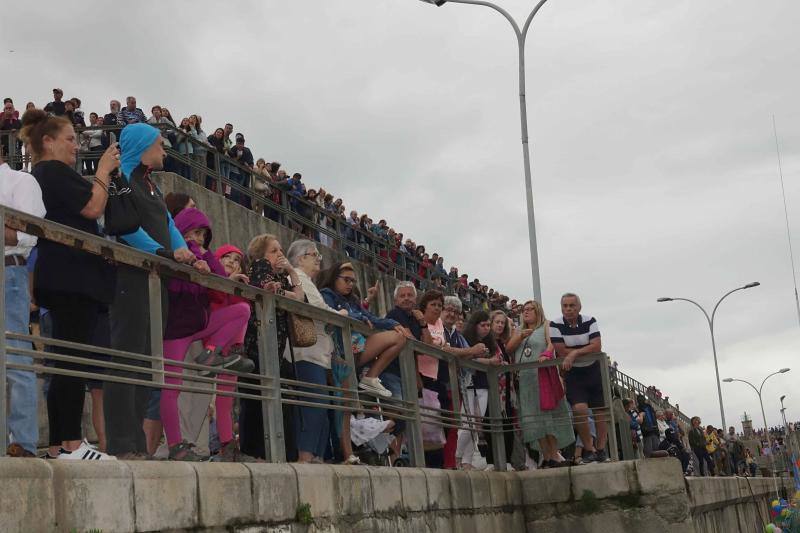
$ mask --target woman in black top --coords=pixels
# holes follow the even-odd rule
[[[97,219],[103,215],[108,196],[109,173],[119,166],[119,151],[115,145],[108,148],[99,161],[94,182],[89,182],[74,170],[78,148],[77,137],[72,125],[65,117],[49,117],[44,111],[35,109],[25,112],[21,135],[32,151],[34,164],[32,172],[41,187],[47,219],[95,235],[100,235]],[[113,295],[115,276],[114,267],[101,257],[40,238],[34,274],[34,294],[37,304],[50,310],[53,324],[53,338],[89,344],[102,305],[110,303]],[[50,449],[59,448],[65,458],[110,458],[82,442],[81,421],[86,383],[84,378],[53,375],[47,395]],[[85,366],[74,363],[55,361],[56,368],[86,370]],[[85,352],[58,347],[58,353],[86,357]]]

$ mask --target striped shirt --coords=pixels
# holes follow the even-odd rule
[[[579,315],[575,326],[570,325],[568,321],[562,317],[550,322],[550,336],[553,344],[563,344],[568,348],[575,349],[579,349],[588,345],[591,339],[597,338],[601,337],[596,318],[583,315]],[[574,363],[574,367],[586,367],[591,365],[596,361],[590,360],[583,361],[579,356]]]

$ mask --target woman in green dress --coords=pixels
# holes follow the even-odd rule
[[[562,396],[553,410],[542,410],[540,404],[539,369],[532,368],[519,371],[519,401],[520,419],[523,441],[529,446],[539,451],[542,457],[542,467],[546,468],[558,466],[563,460],[558,450],[574,442],[574,434],[570,412],[566,399]],[[541,304],[535,301],[527,301],[523,306],[521,317],[521,328],[516,331],[509,345],[515,346],[515,363],[542,362],[550,358],[542,352],[553,353],[548,327]]]

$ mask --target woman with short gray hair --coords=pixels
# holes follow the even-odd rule
[[[295,413],[300,422],[294,426],[298,451],[298,462],[304,463],[315,462],[322,462],[329,437],[329,421],[326,408],[294,406]],[[332,339],[326,331],[324,321],[314,320],[317,342],[313,346],[305,348],[293,347],[297,380],[323,386],[327,384],[327,372],[331,367],[331,358],[334,348]],[[312,280],[320,271],[322,256],[319,252],[315,243],[304,238],[293,242],[287,250],[287,258],[296,271],[303,290],[310,304],[334,312],[338,312],[326,304],[319,291]],[[323,405],[329,402],[322,400],[304,398],[305,401],[319,403]],[[292,360],[288,345],[283,355],[286,359]],[[319,392],[319,388],[297,388],[309,392]]]

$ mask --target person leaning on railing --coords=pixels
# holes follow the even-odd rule
[[[469,417],[458,431],[457,439],[456,462],[458,467],[465,470],[476,468],[480,469],[486,466],[486,460],[482,456],[478,448],[480,425],[480,418],[485,416],[488,404],[488,380],[486,372],[470,370],[465,370],[459,375],[463,410]],[[472,347],[482,343],[487,349],[479,356],[472,360],[482,364],[497,366],[501,363],[498,353],[498,348],[494,336],[491,331],[491,324],[489,314],[483,310],[473,311],[464,327],[463,336]]]
[[[254,237],[249,243],[247,253],[250,264],[248,276],[251,285],[275,294],[279,294],[298,301],[304,301],[305,295],[297,271],[284,256],[281,244],[275,236],[270,234],[264,234]],[[258,400],[242,399],[240,418],[240,446],[243,453],[259,458],[266,458],[264,443],[264,433],[261,404]],[[253,309],[245,337],[245,352],[256,365],[255,374],[266,370],[260,368],[258,341],[261,326]],[[296,460],[296,447],[294,443],[294,425],[292,406],[282,404],[286,457],[288,461]],[[277,354],[282,354],[286,348],[288,337],[288,317],[284,309],[277,309],[275,315],[278,346]],[[294,380],[294,371],[290,363],[278,355],[280,359],[280,377]]]
[[[321,293],[327,304],[338,311],[345,308],[351,318],[365,323],[369,328],[379,330],[368,337],[353,331],[350,339],[343,338],[342,342],[351,342],[356,364],[359,368],[369,364],[369,368],[359,382],[359,388],[370,393],[390,398],[393,394],[381,384],[379,376],[399,354],[406,342],[406,335],[404,330],[395,320],[378,317],[362,307],[357,294],[355,272],[352,263],[336,263],[330,268],[320,273],[318,284]]]
[[[165,154],[159,130],[149,125],[138,123],[127,125],[120,135],[122,179],[127,180],[131,190],[130,199],[139,216],[140,227],[135,232],[119,237],[118,242],[136,249],[187,264],[195,264],[195,257],[189,249],[169,214],[160,190],[150,177],[151,170],[161,170]],[[110,311],[112,348],[138,354],[151,355],[148,272],[134,267],[121,265],[117,269],[116,293]],[[149,387],[116,382],[106,382],[104,392],[105,413],[109,452],[124,459],[142,459],[147,457],[147,445],[142,426],[151,391]],[[167,291],[162,281],[161,302],[162,328],[167,317]],[[148,362],[114,356],[111,361],[136,366],[149,366]],[[109,372],[121,377],[142,379],[141,373],[124,370],[114,370]]]
[[[329,423],[327,409],[320,407],[295,406],[295,430],[299,462],[323,462],[329,438]],[[288,349],[283,353],[284,358],[290,360],[294,357],[297,380],[324,387],[327,383],[327,373],[331,368],[331,359],[334,349],[333,342],[323,321],[314,320],[317,342],[313,346],[306,348],[295,347],[291,354]],[[332,312],[338,312],[326,303],[313,281],[321,270],[322,258],[315,243],[309,240],[301,239],[293,242],[287,250],[288,261],[294,266],[309,304]],[[297,389],[309,392],[319,392],[319,388],[310,387]],[[329,402],[308,398],[307,401],[324,405]],[[347,311],[343,309],[337,313],[347,316]],[[349,413],[345,413],[345,417],[349,419]],[[348,456],[353,454],[351,449]],[[347,437],[349,441],[349,431]]]
[[[35,236],[4,227],[4,314],[6,331],[22,335],[27,334],[31,307],[28,278],[28,262],[37,240]],[[13,441],[6,450],[6,455],[14,457],[35,457],[38,438],[37,404],[38,400],[36,375],[30,371],[7,368],[6,373],[10,399],[8,425]],[[40,217],[45,216],[45,209],[39,184],[31,175],[11,168],[0,155],[0,204]],[[34,360],[28,355],[6,353],[6,360],[11,363],[31,365]],[[16,348],[31,349],[31,343],[14,339],[7,339],[8,349]]]
[[[558,451],[575,441],[575,436],[571,421],[569,407],[566,401],[556,366],[543,369],[530,368],[519,370],[519,416],[523,442],[528,446],[541,452],[542,468],[560,467],[565,461]],[[549,333],[549,326],[540,303],[534,300],[523,303],[519,329],[515,331],[507,347],[515,353],[514,362],[519,363],[542,362],[550,360],[555,356]]]
[[[113,145],[101,156],[93,183],[85,180],[74,170],[78,148],[77,137],[72,125],[66,118],[49,116],[42,110],[30,110],[23,117],[22,139],[29,145],[34,157],[32,173],[39,183],[46,212],[45,218],[94,235],[100,235],[97,220],[103,215],[108,197],[109,174],[119,166],[119,149]],[[36,302],[50,311],[54,339],[90,344],[101,305],[112,302],[115,287],[114,267],[103,258],[60,244],[42,239],[38,244],[38,257],[34,273],[34,291]],[[85,378],[54,374],[51,380],[47,397],[50,446],[60,446],[59,459],[114,459],[82,441],[82,417],[86,383]],[[55,366],[60,369],[85,370],[84,365],[72,362],[56,361]],[[81,357],[88,356],[84,351],[59,347],[59,353]]]

